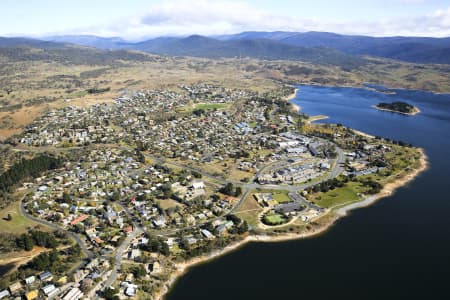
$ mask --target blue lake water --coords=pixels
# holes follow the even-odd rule
[[[421,91],[395,90],[396,94],[392,95],[365,89],[310,86],[299,86],[299,91],[293,102],[301,106],[303,112],[310,115],[327,115],[331,118],[322,122],[340,123],[371,134],[408,142],[425,149],[430,161],[430,168],[409,185],[398,190],[393,196],[383,199],[370,207],[354,211],[347,217],[340,220],[326,233],[315,238],[279,243],[251,243],[240,249],[215,260],[192,268],[185,276],[181,277],[165,299],[180,299],[339,299],[450,299],[450,292],[447,287],[450,280],[450,94],[439,95]],[[418,107],[422,112],[415,116],[406,116],[377,110],[371,107],[378,102],[406,101]]]

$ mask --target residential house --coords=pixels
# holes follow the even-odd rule
[[[19,281],[17,282],[16,282],[10,285],[9,288],[10,293],[13,294],[22,289],[22,285]]]
[[[77,300],[82,298],[83,296],[83,292],[78,288],[74,287],[61,299],[64,300]]]
[[[38,290],[33,290],[25,294],[25,296],[26,300],[33,300],[38,298],[38,294],[39,294]]]
[[[25,283],[28,285],[33,284],[35,282],[36,278],[34,275],[32,276],[28,276],[30,277],[25,278]]]
[[[6,297],[10,296],[10,294],[8,290],[4,290],[0,291],[0,299],[2,299]]]
[[[44,272],[40,274],[39,275],[39,279],[42,281],[51,281],[53,279],[53,275],[49,272],[48,271]]]

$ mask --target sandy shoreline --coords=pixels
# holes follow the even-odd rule
[[[406,113],[393,110],[384,108],[381,108],[376,105],[373,105],[372,107],[378,110],[382,111],[386,111],[400,114],[405,115],[413,116],[421,112],[421,110],[419,108],[415,107],[415,111],[411,113]]]
[[[419,148],[422,157],[419,160],[420,166],[416,169],[412,170],[401,177],[385,185],[381,191],[377,194],[369,196],[363,200],[355,203],[349,204],[335,210],[336,217],[332,218],[326,223],[316,229],[299,234],[286,234],[277,236],[261,235],[249,235],[242,240],[228,246],[223,249],[214,251],[208,255],[201,256],[182,263],[176,264],[177,271],[173,272],[161,291],[155,297],[155,299],[162,300],[177,279],[186,273],[190,267],[206,262],[242,247],[251,242],[280,242],[311,237],[324,233],[330,228],[331,228],[338,219],[347,215],[352,210],[369,206],[373,204],[382,198],[390,196],[399,188],[406,185],[429,167],[428,159],[423,149]]]
[[[359,135],[370,138],[375,138],[375,136],[371,135],[361,131],[354,129],[351,130]]]
[[[329,116],[323,115],[318,115],[314,116],[310,116],[306,121],[309,125],[310,124],[314,122],[322,120],[329,119]]]
[[[296,95],[299,90],[300,89],[296,88],[293,94],[290,95],[285,98],[285,100],[291,103],[294,111],[298,113],[299,113],[301,108],[296,104],[292,103],[291,100],[295,99]]]
[[[421,151],[420,166],[416,169],[414,169],[406,174],[400,178],[398,178],[392,182],[387,183],[379,193],[374,195],[370,196],[363,200],[355,203],[350,204],[336,210],[336,212],[339,216],[343,216],[347,215],[349,211],[359,208],[367,207],[374,203],[378,200],[392,195],[397,189],[406,185],[410,182],[414,180],[419,174],[426,170],[429,166],[428,159],[423,149],[419,148],[420,153]]]

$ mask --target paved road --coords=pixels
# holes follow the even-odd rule
[[[37,223],[39,223],[49,227],[55,230],[59,230],[64,232],[75,240],[81,248],[82,252],[90,259],[94,258],[94,254],[87,248],[85,241],[81,239],[78,235],[50,222],[37,218],[31,215],[26,211],[25,205],[21,200],[20,209],[21,207],[21,212],[23,216]]]
[[[127,236],[127,237],[117,249],[115,259],[115,263],[112,268],[111,273],[109,277],[106,281],[104,286],[105,288],[110,287],[115,281],[117,279],[118,271],[121,267],[122,261],[122,257],[129,246],[132,240],[136,238],[138,236],[144,232],[141,228],[135,228],[132,233]]]
[[[117,279],[118,271],[121,267],[122,262],[122,258],[125,252],[129,247],[132,240],[133,240],[143,233],[145,232],[142,227],[133,221],[132,220],[134,230],[129,234],[126,238],[116,250],[115,259],[115,263],[112,268],[111,272],[107,280],[105,281],[104,288],[109,288],[115,281]],[[132,217],[128,209],[120,203],[118,203],[124,210],[128,215],[131,221]]]

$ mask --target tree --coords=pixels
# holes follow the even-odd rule
[[[120,299],[118,295],[116,295],[117,293],[115,289],[113,288],[107,287],[103,292],[103,297],[107,300],[116,300]]]
[[[180,247],[180,248],[184,250],[189,251],[190,249],[191,248],[189,243],[187,239],[183,238],[182,240],[181,238]]]
[[[111,200],[114,201],[119,201],[120,199],[120,195],[118,191],[114,191],[111,197]]]
[[[220,189],[220,192],[227,195],[232,196],[234,196],[234,187],[232,183],[227,183],[224,187]]]
[[[170,253],[170,249],[167,243],[164,242],[163,244],[162,242],[162,246],[160,250],[160,253],[164,255],[164,256],[168,256]]]
[[[241,219],[235,215],[234,214],[230,214],[226,216],[226,219],[233,222],[233,224],[237,226],[238,225],[241,223]]]
[[[144,277],[147,273],[145,268],[141,265],[138,265],[134,267],[133,268],[131,271],[135,277],[139,279],[139,278]]]
[[[239,225],[237,232],[238,234],[242,234],[248,231],[249,229],[249,227],[247,221],[243,221],[241,225]]]
[[[161,187],[163,192],[164,198],[168,199],[172,197],[173,192],[172,191],[171,184],[169,183],[165,183],[167,184],[162,185],[162,187]]]
[[[67,192],[63,192],[63,201],[66,203],[70,203],[71,199],[71,197]]]
[[[28,234],[22,234],[18,239],[16,243],[18,247],[23,249],[27,251],[31,251],[32,250],[34,246],[34,242],[32,237]]]

